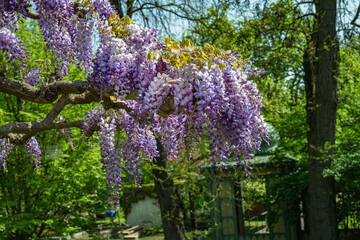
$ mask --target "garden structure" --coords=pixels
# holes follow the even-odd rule
[[[231,161],[224,163],[224,167],[220,168],[209,163],[202,166],[202,173],[207,176],[208,186],[212,199],[211,223],[213,230],[213,239],[224,240],[296,240],[298,230],[300,230],[300,215],[298,223],[290,223],[284,215],[284,208],[281,204],[275,203],[270,204],[266,195],[269,194],[269,189],[277,180],[277,176],[285,174],[296,170],[296,160],[290,157],[283,157],[283,159],[275,159],[271,152],[276,148],[278,136],[273,134],[271,142],[269,146],[263,146],[262,151],[255,155],[253,159],[248,161],[252,162],[252,166],[251,175],[245,174],[244,168],[239,167],[237,163]],[[264,195],[262,200],[250,199],[248,195],[250,187],[255,184],[254,189],[264,188]],[[272,216],[270,221],[270,215]]]

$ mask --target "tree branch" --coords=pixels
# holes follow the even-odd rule
[[[32,4],[28,2],[28,3],[25,4],[25,7],[24,5],[27,15],[25,16],[35,20],[39,19],[39,14],[37,13],[30,12],[29,8],[33,5]]]
[[[27,83],[16,80],[2,76],[0,76],[0,92],[8,94],[33,102],[43,104],[49,104],[53,102],[57,99],[59,94],[80,94],[85,92],[87,84],[85,81],[78,80],[73,82],[67,81],[57,81],[47,85],[43,85],[39,88],[36,88]]]
[[[70,122],[62,122],[54,123],[55,118],[59,115],[66,105],[71,104],[87,104],[100,101],[100,97],[93,93],[87,92],[80,95],[71,95],[65,94],[55,103],[50,111],[44,119],[40,122],[36,121],[28,122],[19,122],[11,123],[0,126],[0,138],[9,138],[12,143],[19,145],[23,145],[30,137],[35,135],[40,132],[52,129],[60,129],[76,127],[80,129],[84,121],[85,120],[81,120]],[[105,109],[123,109],[129,112],[131,111],[126,102],[120,101],[113,102],[109,97],[103,97],[102,102]]]
[[[70,103],[70,100],[69,95],[63,95],[53,106],[49,113],[48,114],[42,122],[45,123],[52,123],[54,120],[60,113],[64,108],[66,105]]]
[[[359,5],[356,13],[352,21],[351,20],[351,24],[357,27],[360,27],[360,24],[355,23],[356,21],[359,17],[360,13],[360,5]]]
[[[76,127],[77,128],[81,128],[82,124],[83,124],[84,120],[77,120],[79,121],[69,122],[48,123],[41,121],[43,122],[24,122],[12,123],[0,126],[0,137],[2,138],[11,136],[11,134],[23,134],[32,136],[35,135],[40,132],[53,129],[60,129]]]
[[[53,129],[63,129],[76,127],[77,128],[81,128],[84,120],[77,120],[79,121],[67,122],[50,123],[38,122],[26,122],[12,123],[0,126],[0,138],[9,138],[12,143],[20,145],[24,145],[24,138],[28,139],[33,136],[40,132]]]

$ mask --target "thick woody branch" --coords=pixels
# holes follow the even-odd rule
[[[47,123],[51,123],[57,117],[67,104],[69,104],[70,100],[69,95],[63,95],[53,106],[52,108],[46,117],[42,122]]]
[[[40,132],[46,131],[52,129],[60,129],[76,127],[76,128],[80,128],[85,120],[81,120],[70,122],[61,122],[55,123],[53,122],[56,118],[59,115],[66,105],[71,104],[88,104],[94,102],[99,102],[100,98],[96,94],[92,94],[89,92],[78,95],[64,95],[55,103],[50,111],[45,118],[45,119],[39,122],[35,121],[31,122],[19,122],[11,123],[4,125],[0,126],[0,138],[9,138],[11,142],[15,144],[22,145],[29,139],[29,137],[33,136]],[[124,109],[129,112],[131,110],[125,102],[118,101],[114,102],[109,98],[103,98],[102,101],[105,109]]]
[[[26,13],[26,17],[28,17],[35,20],[39,19],[39,14],[31,12],[30,12],[29,8],[32,6],[31,3],[27,2],[29,3],[24,4],[26,5],[24,6],[27,14]]]
[[[78,120],[80,121],[68,122],[49,123],[43,122],[26,122],[12,123],[0,126],[0,138],[6,138],[15,139],[15,135],[13,134],[23,134],[31,136],[33,136],[40,132],[53,129],[61,129],[77,127],[75,128],[81,128],[82,125],[84,120]],[[18,136],[21,137],[21,135]]]
[[[98,102],[100,101],[100,97],[95,93],[91,92],[87,92],[82,94],[76,95],[70,95],[69,98],[69,104],[74,104],[72,105],[81,104],[89,104],[93,102]]]
[[[39,14],[37,13],[30,12],[27,8],[27,13],[26,17],[28,17],[32,19],[37,20],[39,19]]]
[[[87,82],[78,80],[73,82],[67,81],[57,81],[50,84],[41,86],[40,88],[36,88],[27,83],[16,80],[2,76],[0,76],[0,92],[6,93],[32,102],[43,104],[48,104],[54,102],[58,97],[58,95],[65,94],[80,94],[85,92],[87,90],[85,89]]]
[[[29,3],[28,2],[25,6],[26,12],[26,17],[28,17],[32,19],[37,20],[39,19],[39,15],[38,13],[34,13],[29,10],[29,9],[32,5]],[[85,11],[79,9],[79,4],[80,3],[76,2],[74,4],[74,13],[79,15],[80,17],[84,18],[84,17],[86,13]]]
[[[66,122],[52,123],[44,125],[42,122],[33,122],[21,123],[17,123],[17,126],[12,126],[10,127],[22,133],[19,133],[10,133],[6,135],[2,135],[2,129],[7,127],[6,126],[11,124],[0,126],[0,138],[8,138],[12,144],[19,145],[23,145],[33,136],[40,132],[53,129],[63,129],[72,128],[76,127],[81,129],[84,120],[80,120],[78,121],[70,122]]]

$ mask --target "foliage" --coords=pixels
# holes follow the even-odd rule
[[[1,173],[1,179],[0,204],[3,208],[1,213],[0,224],[4,229],[1,234],[1,238],[7,239],[20,238],[36,238],[50,234],[60,235],[73,233],[81,229],[93,226],[97,214],[104,210],[105,191],[104,187],[105,181],[104,176],[102,175],[98,157],[95,155],[100,150],[92,151],[85,145],[78,146],[76,152],[69,154],[72,150],[68,147],[64,147],[64,153],[59,155],[54,159],[47,159],[43,157],[41,170],[33,171],[28,163],[29,159],[24,152],[20,148],[16,148],[11,154],[7,166],[7,171]],[[40,136],[39,139],[41,146],[47,146],[56,143],[65,146],[68,144],[64,141],[59,141],[59,137]]]
[[[80,230],[93,227],[97,215],[105,210],[105,177],[103,176],[99,160],[99,149],[95,146],[90,146],[82,144],[76,145],[76,151],[73,150],[69,139],[63,139],[55,129],[46,134],[42,133],[37,136],[38,146],[43,151],[40,169],[34,171],[31,166],[31,157],[21,148],[14,148],[0,173],[0,239],[35,239],[52,235],[68,235]],[[1,94],[0,99],[0,125],[16,121],[35,121],[45,116],[50,106],[33,104],[12,96]],[[31,59],[42,59],[46,62],[53,62],[53,56],[45,51],[45,44],[41,39],[40,30],[31,22],[24,22],[19,25],[18,36],[26,42],[26,46],[32,54]],[[74,106],[62,112],[66,120],[76,119],[78,114],[85,113],[89,110],[89,106]],[[55,145],[61,148],[61,152],[52,158],[47,158],[45,146]],[[70,73],[68,79],[80,78],[85,76],[75,67],[70,65]],[[73,131],[74,142],[81,143],[80,131]],[[29,67],[38,68],[37,63],[33,62]],[[47,72],[46,68],[51,65],[44,65],[40,67]]]
[[[247,209],[251,210],[255,205],[260,203],[266,206],[266,194],[265,179],[260,178],[257,176],[251,176],[253,177],[246,178],[241,180],[242,190],[242,195],[244,198],[244,205]]]
[[[122,191],[122,197],[120,203],[121,208],[123,209],[125,214],[125,219],[128,216],[131,210],[131,205],[136,202],[144,199],[148,197],[156,198],[155,187],[153,183],[151,184],[142,184],[141,188],[132,186],[133,185],[123,186]]]

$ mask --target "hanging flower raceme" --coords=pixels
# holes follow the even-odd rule
[[[12,30],[16,32],[18,29],[18,20],[19,16],[17,15],[22,14],[25,18],[27,14],[25,7],[28,2],[27,0],[0,0],[0,28],[5,27]]]
[[[26,75],[24,78],[24,82],[25,82],[33,86],[35,86],[39,84],[42,80],[44,78],[40,75],[42,74],[41,68],[32,68],[34,69],[30,69],[30,70]]]
[[[26,142],[25,146],[24,146],[29,155],[32,159],[32,162],[34,166],[36,169],[40,169],[41,159],[41,151],[37,141],[35,137],[33,136]]]
[[[81,69],[81,65],[83,65],[83,69],[87,72],[91,72],[92,62],[91,64],[92,58],[92,39],[94,22],[92,21],[87,21],[87,20],[83,18],[78,20],[76,23],[76,54],[78,62],[77,63],[80,69]]]
[[[13,146],[12,144],[8,142],[8,140],[4,138],[0,138],[0,168],[6,168],[6,161],[11,152]]]
[[[132,90],[137,89],[139,95],[143,94],[155,75],[156,64],[147,61],[147,53],[157,47],[156,30],[152,30],[145,28],[141,28],[134,23],[126,24],[124,25],[121,32],[125,36],[122,38],[115,38],[107,32],[101,35],[100,45],[97,51],[94,65],[93,72],[88,78],[88,81],[99,91],[105,91],[109,89],[113,90],[114,96],[120,98],[130,94]]]
[[[76,20],[76,15],[74,15],[74,2],[70,0],[35,0],[36,10],[39,15],[38,23],[44,35],[44,39],[47,43],[47,47],[55,54],[55,58],[59,60],[58,68],[60,69],[60,75],[63,76],[67,74],[70,62],[72,62],[75,57],[75,42],[74,40],[76,36],[73,21]]]
[[[4,27],[0,29],[0,50],[5,53],[5,56],[8,61],[13,64],[15,63],[15,60],[18,60],[19,64],[21,67],[25,67],[26,60],[27,56],[25,55],[26,51],[26,50],[22,41],[20,41],[18,37],[12,32],[7,28]]]
[[[57,0],[35,0],[36,10],[39,15],[38,23],[44,35],[44,39],[47,43],[47,47],[54,53],[55,57],[59,61],[57,66],[60,71],[60,76],[66,76],[71,62],[77,63],[80,69],[83,67],[86,72],[90,72],[92,63],[92,42],[93,28],[95,20],[99,20],[98,28],[102,27],[106,27],[106,23],[102,20],[108,19],[114,10],[108,1],[99,0],[87,1]]]

